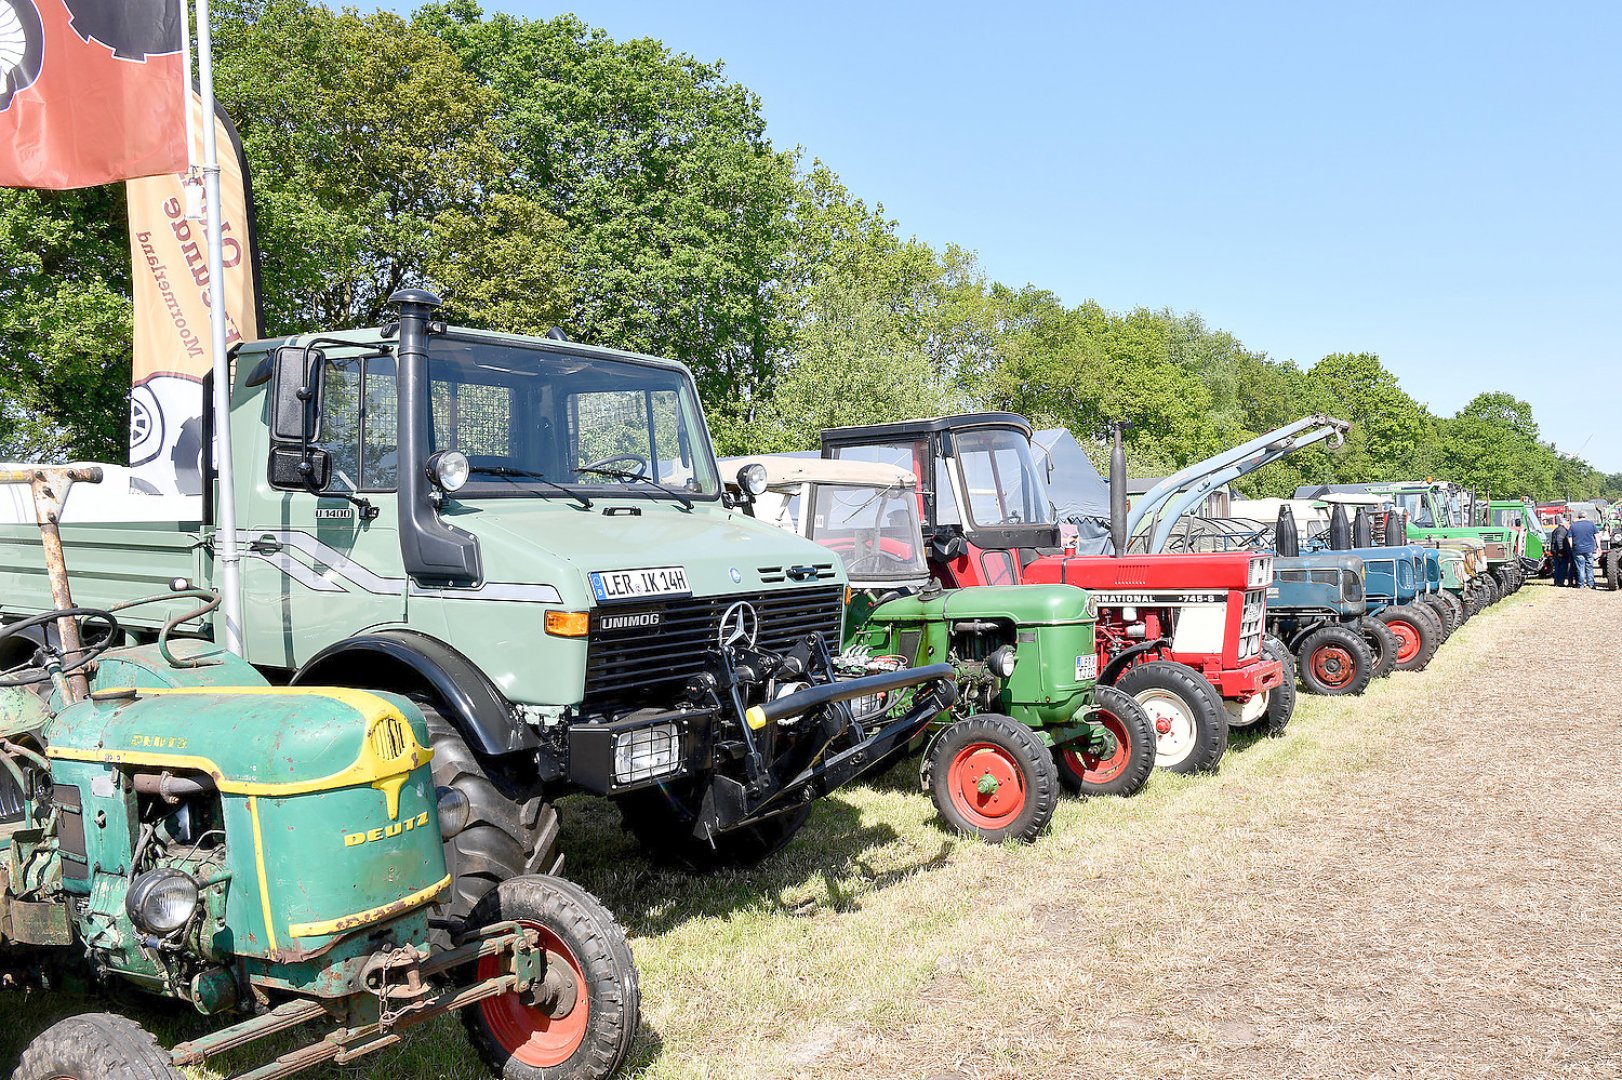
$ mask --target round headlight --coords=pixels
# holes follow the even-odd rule
[[[134,880],[126,896],[126,911],[133,922],[142,929],[159,936],[167,936],[185,927],[197,908],[199,896],[197,884],[191,876],[172,868],[164,868],[143,873]]]
[[[992,652],[987,658],[986,664],[994,674],[1005,679],[1011,676],[1016,666],[1016,655],[1012,646],[1003,646]]]
[[[462,488],[467,482],[470,472],[470,464],[465,454],[456,450],[445,450],[434,453],[428,460],[427,469],[430,480],[445,492],[454,492]]]
[[[736,475],[739,488],[752,497],[757,497],[766,491],[768,482],[767,472],[765,466],[759,463],[751,463],[743,466]]]

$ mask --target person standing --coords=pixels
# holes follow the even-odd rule
[[[1594,574],[1595,557],[1598,550],[1597,529],[1594,523],[1588,520],[1586,511],[1579,513],[1578,518],[1570,527],[1570,540],[1577,587],[1595,589]]]
[[[1564,587],[1572,577],[1572,564],[1570,554],[1570,534],[1564,516],[1556,516],[1555,525],[1550,541],[1550,549],[1555,587]]]

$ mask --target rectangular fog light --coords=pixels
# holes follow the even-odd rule
[[[614,740],[613,761],[614,781],[620,786],[653,779],[676,771],[681,767],[680,733],[675,724],[665,723],[616,733]]]

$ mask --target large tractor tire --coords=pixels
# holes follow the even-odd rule
[[[1622,586],[1622,552],[1613,549],[1604,554],[1603,567],[1605,583],[1604,587],[1608,590],[1614,591]]]
[[[1484,609],[1493,606],[1501,600],[1503,595],[1496,579],[1490,573],[1482,576],[1481,580],[1483,596],[1482,605]]]
[[[1178,773],[1191,773],[1215,770],[1226,750],[1228,737],[1228,722],[1222,700],[1208,681],[1192,668],[1177,662],[1158,660],[1144,663],[1131,668],[1116,681],[1116,687],[1136,700],[1144,708],[1157,732],[1156,766]]]
[[[1435,616],[1427,609],[1410,605],[1401,605],[1384,609],[1376,617],[1390,628],[1400,641],[1397,656],[1397,669],[1403,671],[1421,671],[1428,665],[1440,644],[1441,628]]]
[[[1280,685],[1266,692],[1266,704],[1258,720],[1246,729],[1267,737],[1279,737],[1284,734],[1297,703],[1297,671],[1295,659],[1284,642],[1275,636],[1267,635],[1263,637],[1262,650],[1264,657],[1280,661],[1283,668],[1283,679]]]
[[[635,791],[617,799],[623,823],[651,860],[697,873],[754,866],[778,852],[796,836],[810,816],[811,804],[803,802],[761,821],[715,834],[709,840],[695,834],[694,825],[702,808],[702,789],[692,782],[678,783]]]
[[[1357,620],[1357,628],[1363,635],[1370,647],[1373,658],[1371,673],[1371,679],[1385,678],[1395,671],[1399,644],[1395,634],[1382,622],[1375,618],[1366,616]]]
[[[1300,643],[1297,650],[1301,683],[1308,693],[1324,696],[1358,695],[1364,692],[1371,681],[1374,661],[1372,651],[1363,635],[1356,628],[1337,624],[1321,626],[1307,635]]]
[[[454,882],[442,913],[453,926],[461,923],[470,916],[478,902],[500,882],[520,875],[556,872],[562,861],[558,852],[559,818],[555,807],[538,796],[524,797],[522,792],[509,790],[499,777],[491,776],[448,720],[433,705],[418,703],[427,720],[433,752],[431,772],[442,806],[452,807],[442,815],[441,826],[447,831],[455,830],[445,842],[446,862]]]
[[[51,1026],[27,1045],[10,1077],[14,1080],[182,1080],[183,1074],[173,1066],[170,1056],[139,1023],[111,1013],[92,1013],[70,1017]]]
[[[1010,840],[1030,843],[1047,826],[1058,802],[1059,770],[1051,751],[1030,727],[1000,714],[980,713],[952,723],[935,737],[924,757],[923,781],[942,818],[954,831],[994,843]]]
[[[494,1074],[508,1080],[605,1080],[623,1064],[638,1028],[640,1001],[638,974],[624,933],[596,898],[571,882],[549,876],[530,875],[506,881],[483,897],[469,923],[478,928],[511,921],[536,934],[546,954],[547,977],[529,996],[512,992],[485,1000],[463,1010],[464,1025],[475,1049]],[[501,975],[502,957],[479,959],[474,974],[481,980]]]
[[[1470,614],[1462,598],[1451,592],[1444,591],[1437,596],[1453,611],[1453,629],[1456,630],[1461,627],[1469,620]]]
[[[1084,796],[1130,796],[1140,791],[1154,769],[1157,738],[1154,726],[1147,713],[1137,701],[1115,687],[1099,686],[1095,690],[1096,713],[1090,718],[1109,730],[1116,742],[1115,753],[1106,758],[1068,747],[1055,747],[1053,753],[1061,786],[1072,794]]]

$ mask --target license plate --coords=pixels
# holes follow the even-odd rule
[[[589,578],[596,598],[600,603],[660,596],[690,595],[691,590],[684,567],[677,566],[591,572]]]
[[[1097,656],[1095,652],[1081,656],[1077,656],[1075,662],[1075,677],[1077,682],[1090,681],[1096,681],[1097,675]]]

